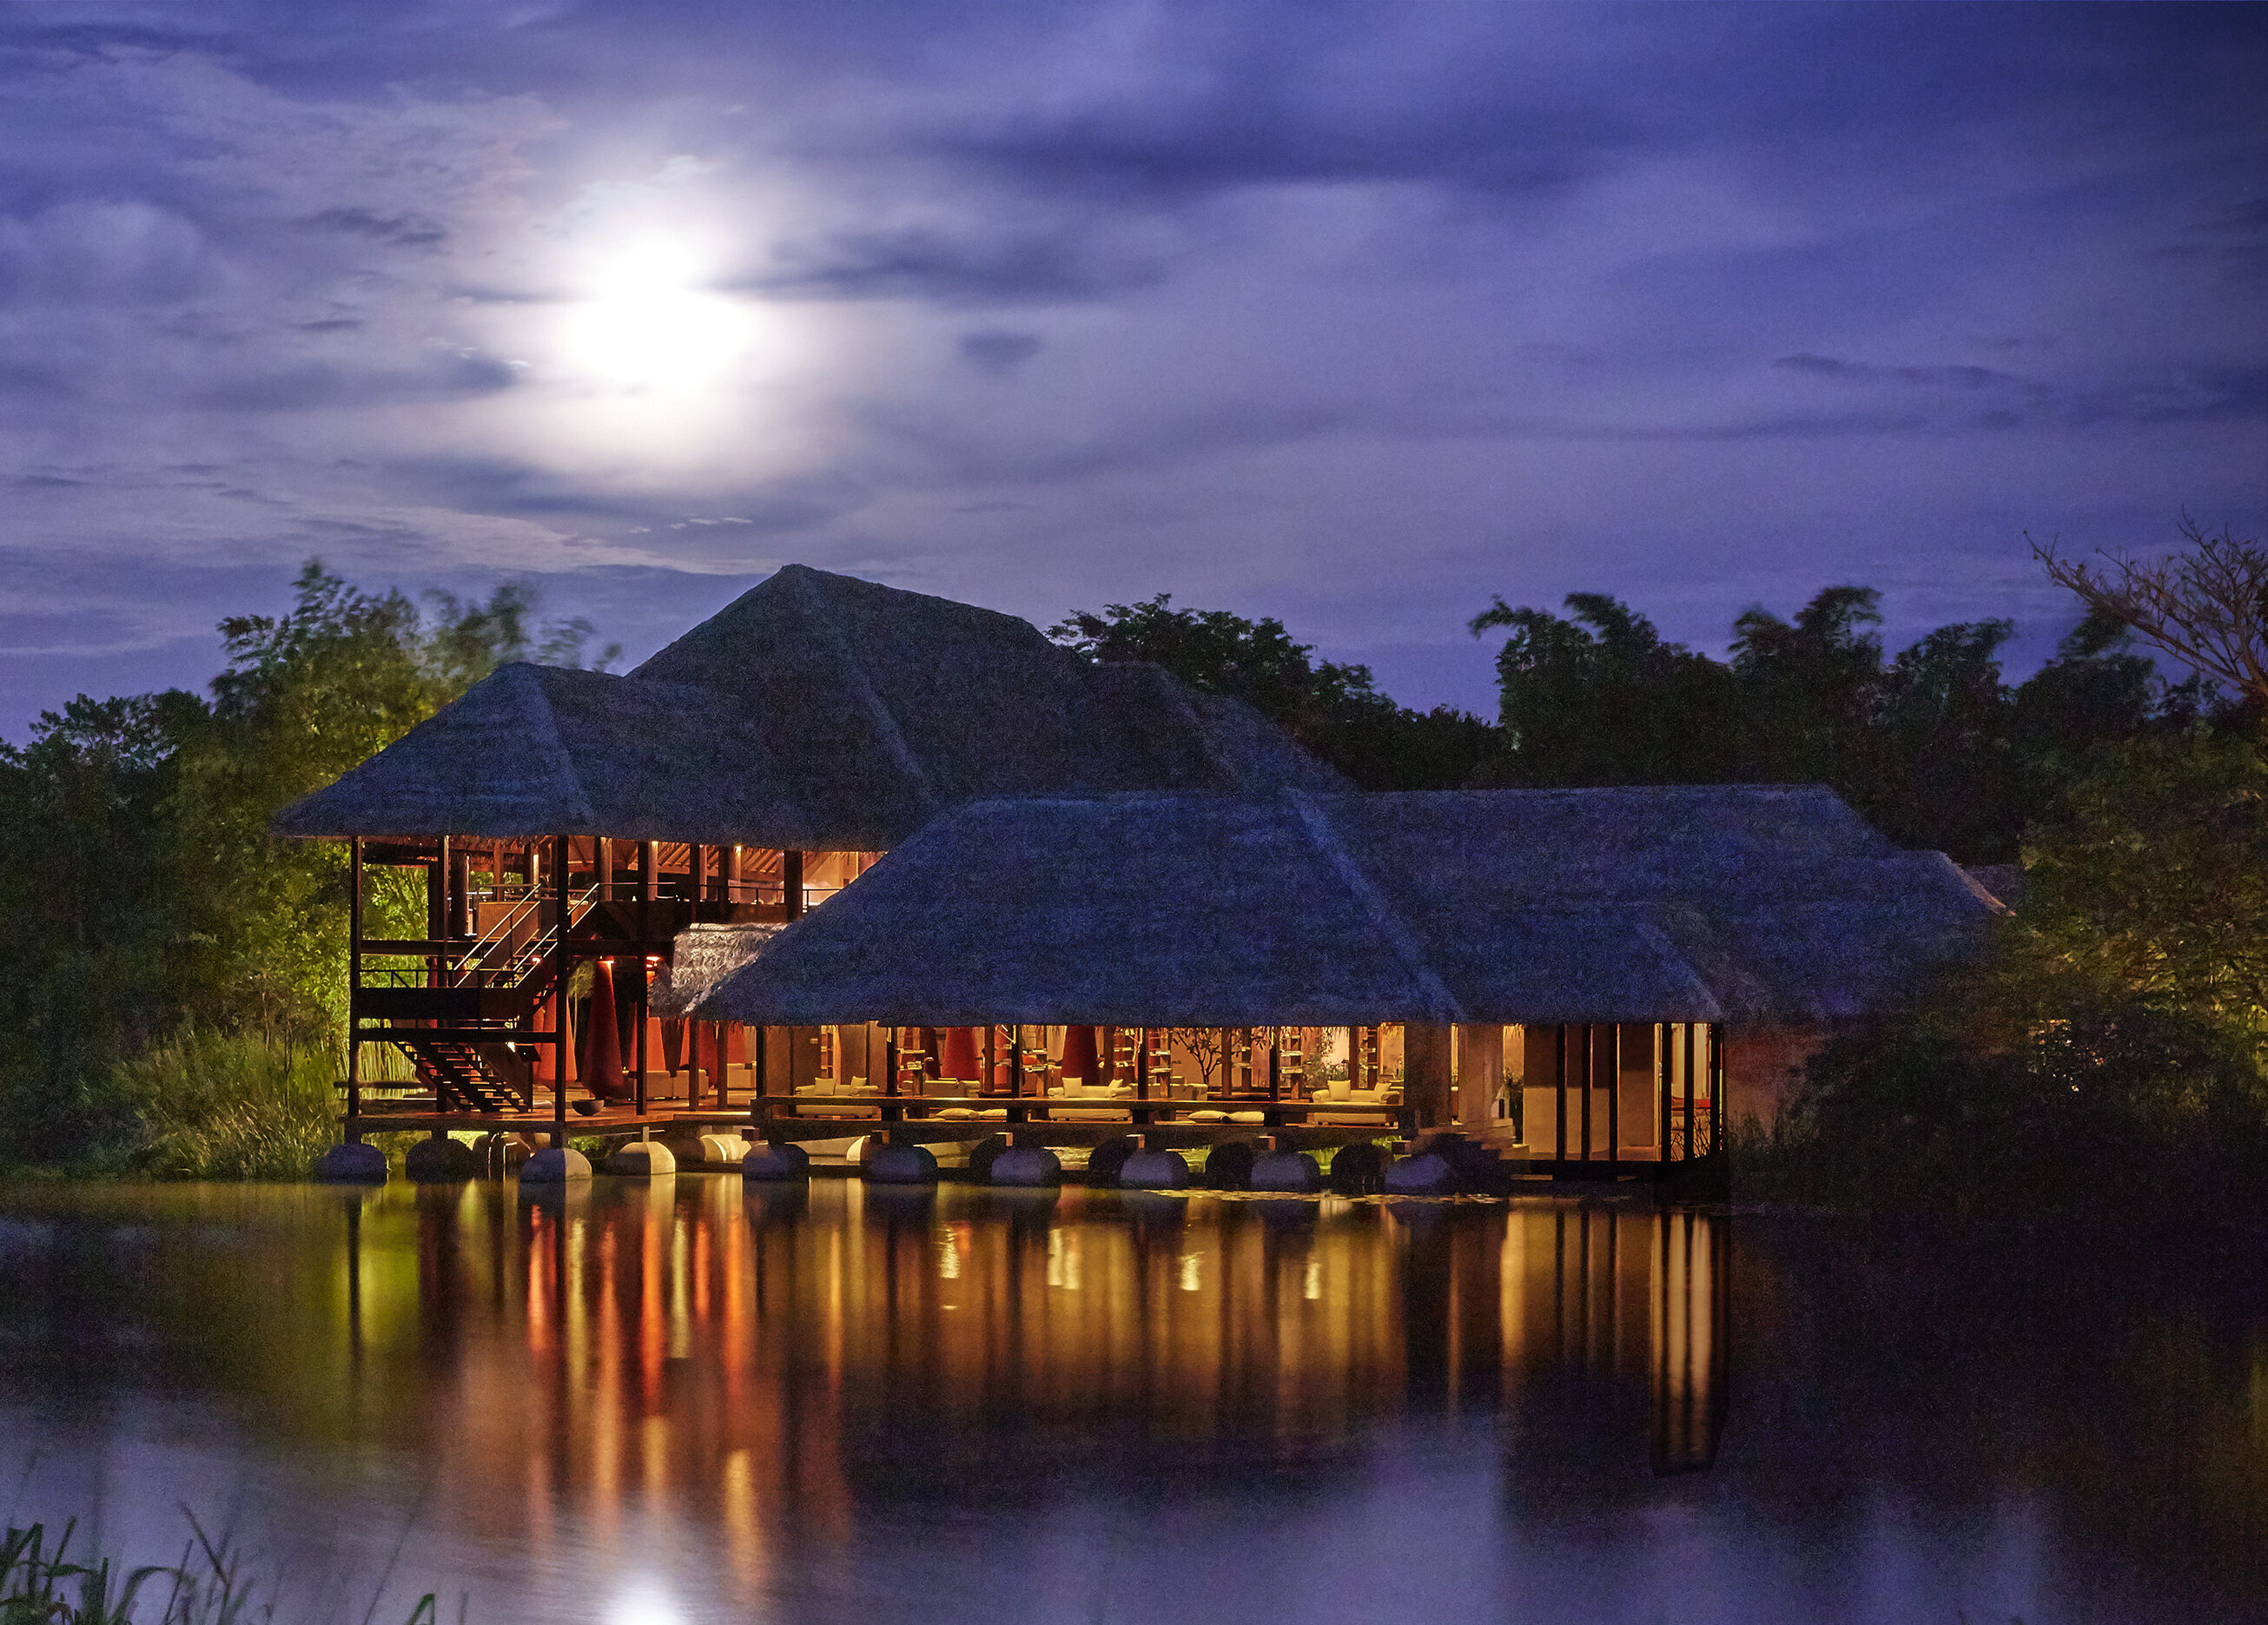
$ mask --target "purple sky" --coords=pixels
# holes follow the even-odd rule
[[[2072,618],[2029,561],[2024,532],[2081,548],[2162,545],[2181,512],[2259,535],[2268,498],[2268,6],[1282,4],[686,0],[0,0],[0,735],[71,695],[202,682],[217,665],[216,618],[280,605],[298,562],[315,553],[363,585],[474,589],[522,574],[640,658],[783,561],[799,561],[1054,621],[1066,611],[1169,591],[1185,605],[1275,614],[1331,656],[1369,660],[1397,698],[1492,710],[1491,653],[1462,629],[1493,593],[1537,605],[1603,588],[1705,648],[1752,601],[1786,613],[1832,581],[1882,587],[1897,641],[1946,620],[2013,614],[2035,656]]]

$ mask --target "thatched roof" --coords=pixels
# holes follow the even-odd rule
[[[1150,796],[977,804],[947,812],[726,978],[702,1003],[711,1018],[797,1025],[850,1019],[951,1025],[1009,1020],[1198,1026],[1389,1021],[1815,1021],[1853,1015],[1883,1002],[1930,962],[1968,951],[1997,907],[1941,855],[1896,849],[1824,788],[1742,786],[1273,797]]]
[[[451,705],[336,782],[287,807],[274,822],[283,835],[405,837],[442,834],[490,837],[600,834],[627,839],[731,842],[754,826],[806,836],[814,832],[764,742],[724,695],[686,686],[645,683],[594,673],[514,664],[499,668]]]
[[[897,843],[943,807],[978,798],[1149,790],[1268,793],[1285,787],[1340,790],[1344,782],[1241,702],[1197,695],[1154,665],[1092,665],[1012,616],[792,564],[623,677],[506,666],[384,752],[282,813],[275,827],[292,836],[587,834],[810,849],[882,849]]]
[[[747,964],[785,927],[776,923],[731,925],[695,924],[677,933],[669,959],[648,989],[651,1013],[667,1019],[687,1017],[724,980]]]

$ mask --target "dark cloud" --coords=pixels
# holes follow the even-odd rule
[[[363,371],[318,364],[217,381],[200,388],[192,398],[201,406],[235,411],[268,412],[378,406],[406,402],[433,401],[488,395],[512,388],[518,380],[518,371],[509,363],[483,356],[459,356],[438,359],[425,366],[409,369]]]
[[[312,227],[351,234],[393,246],[423,247],[437,246],[447,239],[447,230],[440,223],[427,217],[413,214],[384,215],[362,208],[329,209],[310,217],[306,224]]]
[[[1038,354],[1045,343],[1038,335],[1026,332],[990,330],[965,333],[958,340],[958,349],[961,357],[982,371],[997,376],[1010,373]]]
[[[2024,529],[2091,545],[2159,538],[2182,507],[2245,527],[2268,517],[2260,423],[2268,414],[2268,49],[2257,6],[1468,5],[1414,0],[1165,0],[1155,5],[680,0],[0,0],[0,463],[18,557],[0,558],[0,609],[30,652],[0,660],[0,732],[114,647],[122,686],[172,658],[197,677],[218,614],[267,605],[310,548],[361,579],[474,591],[504,573],[537,575],[612,636],[652,645],[787,555],[1054,619],[1069,608],[1150,594],[1285,616],[1325,649],[1485,709],[1488,653],[1457,629],[1495,592],[1536,603],[1603,586],[1704,639],[1751,599],[1792,608],[1824,578],[1878,580],[1897,615],[2065,613],[2032,585]],[[657,243],[696,253],[694,285],[603,294],[623,254]]]

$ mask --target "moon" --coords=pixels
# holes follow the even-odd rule
[[[671,393],[712,384],[736,367],[747,349],[753,322],[742,305],[703,285],[701,268],[693,254],[677,245],[658,242],[640,245],[601,265],[593,279],[592,295],[571,311],[564,336],[568,359],[577,371],[598,380],[636,390]]]

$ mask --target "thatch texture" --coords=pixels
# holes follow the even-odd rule
[[[702,1011],[725,1019],[803,1024],[848,1019],[959,1026],[996,1020],[1204,1026],[1375,1022],[1820,1021],[1874,1008],[1932,962],[1968,951],[1996,908],[1942,855],[1896,849],[1823,788],[1681,788],[1307,797],[1137,796],[972,805],[946,814],[715,988]]]
[[[984,798],[1183,790],[1265,794],[1287,786],[1324,792],[1345,789],[1339,776],[1240,702],[1197,695],[1154,665],[1092,665],[1012,616],[799,566],[787,566],[624,677],[507,666],[339,782],[288,808],[275,825],[283,835],[389,836],[591,834],[802,849],[884,850],[946,806]]]
[[[694,1013],[696,1006],[729,976],[747,965],[785,927],[775,923],[733,925],[694,924],[676,935],[668,962],[659,973],[649,989],[650,1013],[664,1018],[680,1018]]]
[[[789,848],[814,846],[817,831],[793,798],[791,784],[764,743],[727,698],[698,688],[646,682],[588,672],[515,664],[501,667],[451,705],[335,783],[287,807],[274,821],[277,833],[295,836],[409,837],[441,834],[497,838],[562,835],[602,835],[625,839],[755,842]]]

